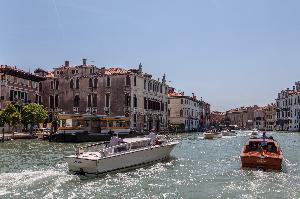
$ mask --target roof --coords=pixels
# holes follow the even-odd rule
[[[105,70],[105,75],[122,75],[130,73],[128,70],[121,68],[108,68],[106,69]]]
[[[38,76],[17,68],[16,66],[0,65],[0,72],[6,74],[21,78],[26,79],[32,80],[35,81],[42,81],[46,79],[43,77]]]

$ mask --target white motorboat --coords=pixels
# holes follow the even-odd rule
[[[251,135],[258,135],[258,132],[260,132],[256,129],[252,129],[251,131]]]
[[[222,138],[222,133],[218,132],[207,132],[203,133],[204,140],[205,139],[211,139],[218,138]]]
[[[236,131],[232,130],[232,131],[227,130],[223,130],[222,132],[221,130],[222,136],[236,136],[237,135]]]
[[[151,138],[144,137],[142,138],[127,138],[123,139],[122,143],[118,144],[114,146],[110,146],[100,149],[99,148],[100,144],[96,144],[88,146],[84,148],[80,148],[76,150],[76,155],[72,155],[64,157],[67,163],[68,163],[69,169],[72,172],[83,174],[101,174],[122,169],[127,169],[127,168],[140,166],[144,164],[150,163],[166,159],[170,154],[171,150],[180,142],[171,142],[154,140]]]
[[[209,132],[205,132],[204,134],[203,132],[203,138],[206,139],[213,139],[214,137],[214,133]]]

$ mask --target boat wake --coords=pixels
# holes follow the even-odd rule
[[[24,197],[33,198],[37,195],[42,195],[46,198],[53,198],[52,194],[58,192],[60,187],[67,182],[75,179],[77,177],[67,173],[67,169],[66,164],[61,164],[54,168],[49,168],[45,170],[25,170],[21,172],[11,173],[1,173],[0,176],[1,181],[0,182],[0,197],[7,197],[16,198],[21,196]]]

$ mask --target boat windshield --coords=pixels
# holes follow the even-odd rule
[[[271,152],[275,152],[277,151],[277,147],[276,146],[273,142],[259,141],[250,141],[249,143],[249,147],[247,147],[246,151],[262,151]]]

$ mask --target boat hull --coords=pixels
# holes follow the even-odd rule
[[[205,139],[213,139],[214,138],[214,134],[212,133],[203,133],[204,140]]]
[[[265,156],[249,156],[243,155],[245,156],[241,156],[241,163],[242,168],[257,168],[267,170],[265,169],[272,170],[282,170],[282,158],[271,157]]]
[[[166,159],[170,154],[177,142],[172,142],[165,145],[160,145],[139,149],[134,151],[130,151],[99,159],[84,159],[70,156],[65,158],[69,166],[69,171],[74,172],[88,174],[101,174],[118,170],[125,169],[132,167],[136,167],[141,165],[158,161]]]

